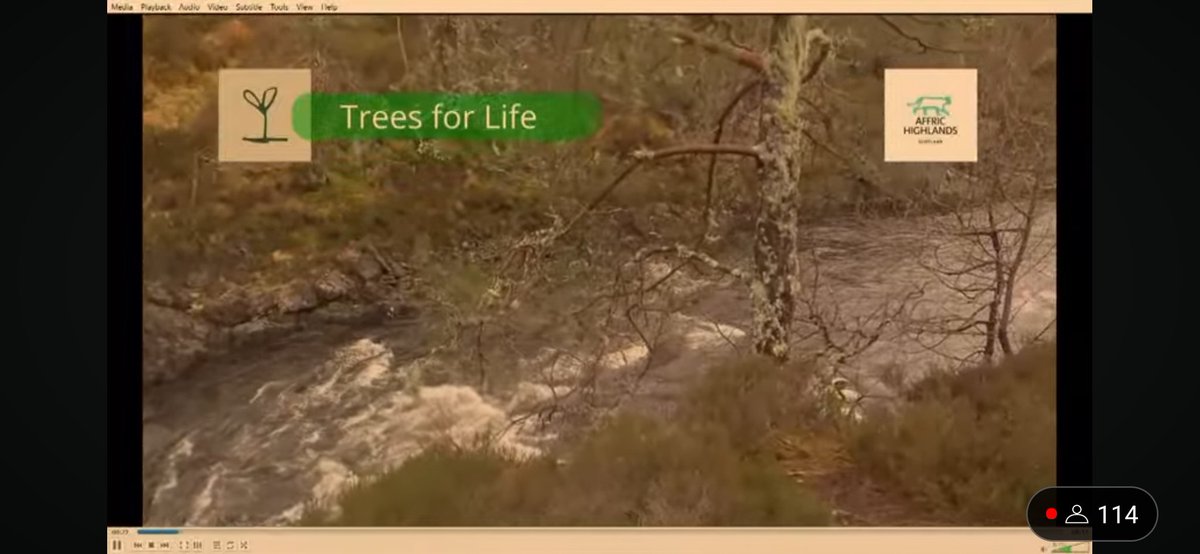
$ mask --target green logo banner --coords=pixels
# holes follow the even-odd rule
[[[298,136],[311,141],[337,139],[427,139],[566,141],[585,138],[596,132],[601,124],[602,110],[599,100],[593,94],[578,92],[521,92],[486,94],[460,94],[404,92],[378,94],[356,93],[310,93],[299,96],[292,107],[292,124]]]

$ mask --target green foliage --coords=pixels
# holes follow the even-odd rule
[[[955,374],[934,375],[917,384],[910,393],[910,401],[898,409],[898,413],[873,417],[855,431],[852,444],[855,457],[862,467],[924,506],[952,514],[961,514],[971,522],[998,525],[1018,525],[1024,523],[1024,509],[1029,497],[1038,490],[1055,482],[1055,345],[1033,346],[994,367],[982,367]]]

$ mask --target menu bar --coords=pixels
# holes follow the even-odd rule
[[[460,13],[745,13],[860,13],[869,14],[890,13],[961,14],[1074,13],[1092,13],[1092,0],[758,0],[611,0],[587,2],[576,0],[448,0],[337,0],[272,2],[215,0],[195,2],[135,2],[110,0],[106,2],[109,14],[283,14]]]
[[[117,1],[108,3],[108,13],[173,14],[183,14],[202,13],[206,14],[247,13],[263,14],[268,13],[334,13],[338,12],[355,13],[344,8],[341,2],[334,1],[316,2],[233,2],[221,1],[199,2],[125,2]]]

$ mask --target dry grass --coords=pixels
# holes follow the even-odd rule
[[[974,524],[1023,525],[1027,500],[1039,489],[1054,484],[1056,464],[1055,411],[1055,349],[1053,344],[1032,347],[993,367],[981,367],[953,375],[937,375],[917,384],[909,394],[909,401],[893,415],[872,418],[869,423],[856,430],[850,441],[857,466],[926,510],[957,514]]]
[[[356,486],[338,500],[339,516],[314,510],[303,525],[407,526],[817,526],[833,524],[833,509],[853,510],[859,521],[877,525],[928,522],[983,525],[1019,525],[1029,496],[1054,480],[1054,347],[1034,347],[999,365],[925,379],[911,390],[908,401],[893,414],[874,414],[858,426],[836,425],[822,417],[817,401],[808,395],[806,366],[779,367],[762,359],[742,359],[713,367],[693,386],[676,418],[663,421],[628,415],[615,417],[578,441],[544,456],[522,461],[494,448],[436,445],[385,474]],[[840,502],[872,505],[840,506]]]

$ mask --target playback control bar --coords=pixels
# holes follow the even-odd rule
[[[251,552],[257,554],[478,554],[485,551],[530,554],[623,554],[631,552],[651,553],[726,554],[733,552],[836,552],[840,553],[917,552],[969,552],[973,554],[997,554],[1065,552],[1079,553],[1090,552],[1087,541],[1058,542],[1044,540],[1023,527],[991,528],[848,528],[826,527],[796,528],[495,528],[362,528],[285,527],[180,528],[176,529],[107,528],[107,553],[126,554],[149,552],[224,554]]]
[[[244,537],[223,537],[210,534],[202,536],[184,535],[181,529],[110,529],[108,551],[112,554],[177,552],[186,553],[228,553],[251,552],[252,541]]]

